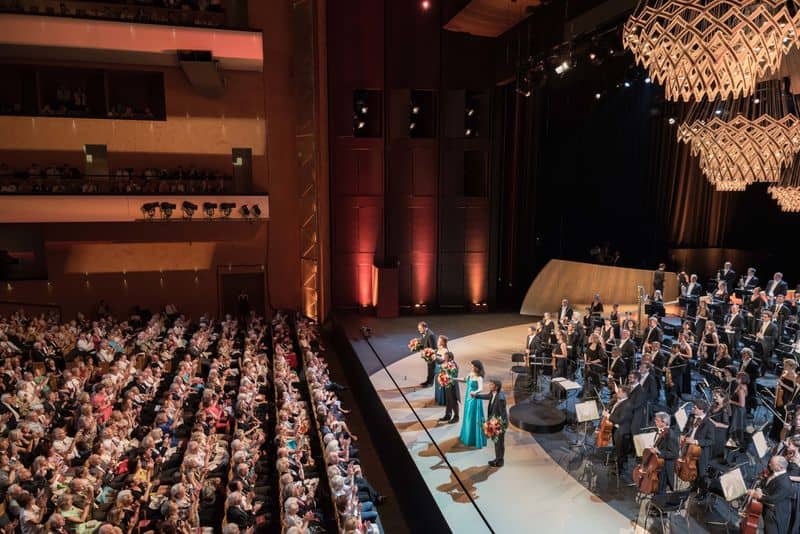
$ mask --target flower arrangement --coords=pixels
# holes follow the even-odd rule
[[[422,342],[419,338],[413,338],[409,341],[408,345],[409,351],[412,353],[420,351],[423,347]]]
[[[506,423],[500,418],[496,416],[493,416],[483,423],[483,431],[485,436],[495,442],[504,434],[506,427]]]
[[[453,379],[449,371],[443,369],[437,376],[437,381],[440,387],[445,388],[450,388],[453,384]]]
[[[428,363],[432,362],[434,358],[435,353],[434,349],[430,348],[425,348],[422,352],[421,356],[424,361]]]

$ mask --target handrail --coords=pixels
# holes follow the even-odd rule
[[[383,369],[387,374],[416,419],[424,431],[457,482],[488,529],[493,534],[495,532],[485,516],[477,505],[470,492],[461,479],[429,431],[427,427],[421,419],[400,386],[397,382],[372,344],[366,333],[362,329],[361,333],[364,340],[381,365]]]

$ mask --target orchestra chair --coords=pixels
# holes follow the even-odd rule
[[[515,382],[516,375],[523,375],[529,377],[529,383],[527,389],[532,391],[536,385],[530,383],[532,376],[530,366],[524,365],[525,361],[525,353],[512,353],[511,379],[512,388]]]
[[[687,491],[681,491],[666,495],[667,499],[658,498],[663,496],[655,496],[647,501],[644,523],[642,530],[648,532],[648,521],[652,518],[657,518],[660,524],[660,532],[675,532],[671,525],[676,515],[685,521],[687,534],[691,532],[690,517],[689,510],[693,503],[694,495]],[[635,531],[639,527],[638,523],[639,517],[635,526]]]

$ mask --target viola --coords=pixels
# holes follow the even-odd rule
[[[649,495],[656,493],[659,487],[659,478],[665,464],[665,460],[658,455],[653,449],[649,448],[643,452],[641,463],[634,468],[633,479],[637,486],[640,494]]]

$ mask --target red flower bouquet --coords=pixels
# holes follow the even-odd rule
[[[449,371],[443,369],[437,376],[437,381],[441,388],[450,388],[453,384],[453,379]]]
[[[428,363],[432,362],[434,358],[435,353],[434,349],[430,348],[425,348],[422,352],[421,356],[424,361]]]
[[[506,427],[505,421],[495,416],[493,416],[483,423],[483,431],[485,436],[495,442],[504,434]]]
[[[413,338],[409,341],[408,345],[409,351],[412,353],[422,350],[423,346],[422,345],[422,341],[418,338]]]

